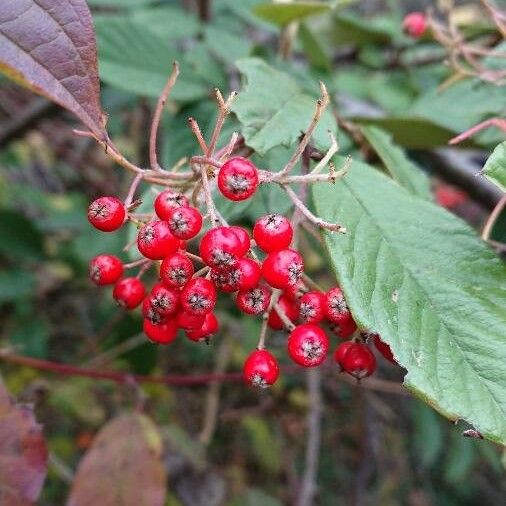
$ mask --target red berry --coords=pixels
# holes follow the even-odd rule
[[[250,198],[255,192],[259,184],[257,167],[250,161],[242,157],[234,157],[223,164],[219,172],[217,181],[218,187],[222,194],[227,198],[234,201],[240,201]]]
[[[426,17],[423,12],[412,12],[405,16],[402,25],[404,31],[407,35],[411,37],[416,38],[420,37],[425,31],[427,26]]]
[[[99,255],[90,260],[89,271],[90,279],[98,286],[113,284],[123,275],[123,265],[120,259],[112,255]]]
[[[142,311],[143,317],[149,321],[153,325],[158,325],[167,321],[167,317],[162,315],[153,308],[150,301],[150,296],[144,298],[142,305]]]
[[[328,320],[339,325],[349,322],[352,318],[351,314],[349,310],[342,291],[339,287],[334,287],[326,293],[325,313]]]
[[[271,292],[269,288],[264,285],[258,285],[258,286],[248,290],[240,291],[237,295],[236,303],[240,310],[249,315],[254,315],[262,313],[268,308],[271,298]]]
[[[304,323],[311,323],[315,324],[321,322],[325,317],[325,303],[326,299],[324,293],[317,291],[311,291],[302,295],[299,301],[300,304],[299,315],[300,320]]]
[[[264,252],[268,253],[281,250],[288,248],[292,240],[293,234],[293,229],[288,219],[281,215],[277,214],[269,214],[258,219],[253,229],[253,236],[256,243]]]
[[[272,287],[282,289],[295,285],[302,275],[304,267],[302,256],[297,251],[290,249],[283,250],[270,253],[264,261],[262,267],[262,274],[264,278]]]
[[[165,221],[153,221],[142,226],[138,234],[137,243],[140,253],[147,258],[154,260],[160,260],[176,252],[179,246],[179,241],[171,232],[168,223]]]
[[[211,336],[217,332],[219,327],[219,323],[214,313],[210,312],[205,316],[205,320],[201,327],[197,329],[191,330],[186,330],[186,335],[190,340],[198,342],[203,341],[208,342]]]
[[[342,369],[342,363],[345,356],[349,349],[354,343],[351,341],[347,341],[340,344],[339,344],[334,353],[334,360],[339,366],[342,371],[343,367]]]
[[[190,280],[194,273],[194,266],[190,259],[183,253],[179,252],[165,258],[162,262],[160,268],[160,277],[162,281],[166,286],[174,288],[180,288],[186,285],[186,283]]]
[[[362,343],[353,343],[349,347],[341,361],[341,364],[344,371],[358,379],[360,379],[370,375],[376,370],[376,359],[368,346]]]
[[[298,303],[300,299],[305,292],[307,292],[307,290],[302,280],[299,280],[295,285],[287,287],[283,291],[284,294],[293,301]]]
[[[185,207],[189,205],[189,201],[183,194],[170,189],[166,189],[159,194],[156,198],[154,204],[155,211],[157,215],[161,220],[165,220],[169,219],[169,215],[171,210],[175,208]]]
[[[117,198],[112,196],[105,196],[97,199],[90,204],[88,210],[88,220],[96,229],[106,232],[111,232],[116,230],[121,227],[125,220],[126,216],[126,210],[123,202]]]
[[[263,350],[254,350],[247,358],[244,364],[243,371],[243,377],[245,382],[251,386],[263,388],[273,385],[279,376],[279,368],[277,360],[269,351],[261,349]]]
[[[113,296],[119,305],[127,309],[132,309],[138,306],[143,300],[145,296],[145,288],[143,283],[138,278],[132,277],[128,277],[119,280],[115,285],[113,291]]]
[[[305,367],[312,367],[320,365],[325,359],[329,348],[329,341],[327,336],[321,328],[312,324],[305,324],[297,327],[290,334],[288,340],[288,353],[291,359],[298,364]]]
[[[278,299],[278,304],[280,308],[285,314],[292,322],[297,319],[299,314],[299,310],[295,303],[288,298],[284,294]],[[270,312],[268,318],[268,326],[274,330],[281,330],[284,328],[284,324],[278,314],[274,307]]]
[[[151,307],[162,316],[170,316],[176,313],[179,305],[179,292],[173,288],[168,288],[159,282],[153,288],[148,298]]]
[[[240,290],[242,291],[254,288],[260,280],[261,274],[261,268],[257,262],[248,258],[241,258],[238,262],[237,266],[229,270],[223,270],[219,271],[215,270],[211,270],[211,278],[217,287],[221,290],[228,293]]]
[[[240,274],[239,268],[233,268],[229,270],[218,270],[212,269],[210,277],[213,282],[218,289],[223,292],[228,293],[232,293],[239,290],[238,286],[238,282]]]
[[[187,206],[173,209],[169,212],[169,216],[167,220],[170,229],[173,235],[179,239],[188,240],[196,236],[200,231],[202,227],[202,215],[196,208]]]
[[[186,311],[179,311],[176,317],[176,323],[178,327],[187,330],[192,330],[199,329],[203,324],[205,320],[205,315],[197,315],[190,313]]]
[[[381,340],[380,336],[376,333],[372,335],[373,341],[377,349],[381,354],[384,358],[392,363],[397,364],[397,362],[394,357],[390,347],[388,344]]]
[[[182,290],[181,295],[181,304],[184,311],[197,315],[204,315],[210,312],[214,309],[216,303],[217,297],[215,286],[210,280],[200,277],[191,279]]]
[[[251,242],[250,237],[247,231],[243,227],[235,226],[231,226],[230,229],[235,233],[238,238],[240,243],[240,247],[238,251],[238,256],[241,257],[245,255],[249,251]]]
[[[143,325],[143,329],[149,340],[155,343],[160,344],[167,344],[171,343],[175,339],[177,332],[177,326],[175,320],[168,320],[162,323],[157,324],[153,324],[149,319],[144,319]]]
[[[233,231],[231,227],[218,227],[210,230],[204,234],[200,243],[200,255],[203,261],[209,266],[215,269],[228,269],[236,266],[242,250],[241,242],[237,234]]]
[[[331,324],[331,327],[334,334],[343,339],[346,339],[352,336],[357,329],[357,325],[351,316],[349,319],[344,321],[338,325],[336,324]]]

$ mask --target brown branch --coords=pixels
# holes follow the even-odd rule
[[[453,145],[457,144],[469,138],[484,129],[491,127],[496,127],[506,133],[506,119],[496,118],[491,118],[482,122],[481,122],[455,137],[449,140],[448,144]]]

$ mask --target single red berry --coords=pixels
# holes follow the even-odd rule
[[[195,315],[204,315],[212,311],[216,305],[217,295],[214,284],[209,280],[204,278],[198,277],[190,280],[186,285],[181,292],[181,303],[183,310]]]
[[[239,290],[238,281],[240,276],[240,272],[237,267],[227,270],[220,270],[212,269],[210,273],[211,279],[217,288],[221,291],[227,293],[232,293]]]
[[[145,296],[145,287],[140,279],[133,277],[128,277],[119,280],[115,285],[113,291],[113,297],[117,302],[118,304],[126,309],[132,309],[138,306],[143,300]]]
[[[258,219],[253,229],[253,236],[256,243],[264,252],[268,253],[285,249],[289,247],[293,237],[293,229],[288,219],[282,215],[276,214],[269,214]]]
[[[406,15],[403,21],[402,26],[405,33],[409,36],[413,38],[419,38],[425,31],[427,27],[427,22],[425,14],[422,12],[413,12]]]
[[[373,333],[372,336],[375,346],[384,358],[394,364],[398,364],[394,357],[390,347],[388,344],[381,340],[379,334]]]
[[[200,243],[200,256],[205,263],[212,268],[217,269],[229,269],[236,266],[242,250],[241,242],[237,234],[233,231],[231,227],[218,227],[210,230],[204,234]]]
[[[279,307],[292,322],[298,318],[299,314],[299,310],[296,304],[283,294],[279,299],[278,302]],[[274,330],[282,330],[285,326],[274,307],[270,312],[268,318],[268,326]]]
[[[294,302],[299,303],[300,300],[303,294],[307,292],[307,290],[302,280],[300,279],[295,284],[284,289],[283,292],[288,298]]]
[[[245,313],[251,315],[256,315],[264,312],[268,308],[271,298],[271,291],[266,285],[259,285],[251,289],[239,292],[237,295],[236,303],[239,309]]]
[[[95,257],[90,261],[89,272],[90,279],[98,286],[113,284],[123,275],[123,265],[120,259],[112,255],[107,255],[99,255]]]
[[[175,208],[185,207],[189,205],[189,201],[183,194],[170,189],[166,189],[159,194],[156,198],[154,202],[154,206],[156,214],[161,220],[165,220],[169,219],[170,211]]]
[[[234,157],[223,164],[219,172],[217,182],[218,188],[225,197],[233,201],[241,201],[247,199],[253,195],[258,187],[259,182],[257,169],[251,161],[242,157]]]
[[[172,342],[176,338],[177,330],[177,326],[175,320],[170,319],[158,324],[154,324],[148,319],[144,319],[143,324],[143,329],[149,340],[157,344],[168,344]]]
[[[197,315],[190,313],[186,311],[179,311],[176,316],[176,323],[178,327],[187,330],[193,330],[201,328],[204,323],[205,319],[205,315]]]
[[[358,379],[361,379],[372,374],[376,368],[376,360],[373,353],[371,351],[368,346],[362,343],[353,343],[349,347],[341,361],[341,364],[344,371]]]
[[[162,316],[170,316],[175,314],[179,305],[179,291],[176,289],[167,287],[161,283],[157,283],[153,288],[148,298],[152,308]]]
[[[263,262],[262,269],[262,275],[269,285],[275,288],[285,289],[296,284],[301,277],[304,269],[304,265],[302,257],[297,251],[290,249],[286,249],[270,253]]]
[[[148,296],[144,298],[142,305],[142,314],[145,319],[149,320],[152,325],[158,325],[167,321],[167,317],[162,315],[153,308],[150,301],[150,297]]]
[[[316,324],[322,321],[325,317],[325,303],[326,299],[324,293],[317,291],[311,291],[302,295],[299,301],[299,318],[304,323],[311,323]]]
[[[288,353],[291,359],[298,364],[305,367],[312,367],[320,365],[325,359],[328,353],[329,343],[328,337],[322,329],[316,325],[310,324],[305,324],[297,327],[292,331],[288,338]]]
[[[345,341],[347,342],[340,343],[336,349],[334,353],[334,360],[338,365],[341,371],[343,369],[342,365],[344,357],[350,348],[354,343],[351,341]]]
[[[230,229],[235,233],[239,240],[240,246],[237,254],[240,257],[244,256],[249,251],[251,243],[250,237],[246,229],[242,227],[238,226],[231,226]]]
[[[194,273],[194,266],[190,259],[182,252],[178,252],[165,258],[162,262],[160,268],[160,278],[165,285],[172,288],[182,288],[190,280]]]
[[[152,260],[160,260],[176,252],[179,246],[179,241],[171,232],[167,221],[155,221],[148,223],[141,227],[138,234],[137,241],[138,249],[143,256]]]
[[[265,388],[274,384],[279,376],[279,366],[275,357],[268,351],[263,349],[259,350],[257,349],[248,356],[244,364],[243,371],[243,378],[246,383],[254,387]]]
[[[96,229],[106,232],[111,232],[120,228],[124,222],[126,217],[126,210],[123,202],[117,198],[112,196],[105,196],[97,199],[90,204],[88,210],[88,220]]]
[[[339,325],[344,324],[350,321],[352,317],[344,297],[342,290],[338,287],[334,287],[326,293],[325,313],[328,320]]]
[[[190,340],[198,342],[203,341],[208,342],[211,336],[217,332],[219,328],[219,324],[218,320],[213,312],[206,314],[204,322],[200,328],[192,330],[187,330],[186,335]]]
[[[188,240],[193,238],[199,233],[202,227],[202,215],[197,208],[187,206],[173,209],[169,213],[169,217],[167,220],[170,229],[173,235],[179,239]]]
[[[346,320],[339,324],[331,323],[331,328],[335,335],[343,339],[347,339],[353,335],[357,329],[357,325],[351,316],[350,318]]]
[[[220,290],[228,293],[240,290],[242,291],[252,289],[259,283],[261,275],[261,269],[257,261],[247,258],[240,258],[236,267],[226,270],[219,271],[215,270],[211,270],[211,278],[215,284]]]

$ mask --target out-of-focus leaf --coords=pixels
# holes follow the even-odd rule
[[[0,255],[17,261],[40,259],[43,255],[43,240],[42,236],[33,223],[22,215],[12,211],[6,210],[1,210],[0,215]]]
[[[248,145],[262,156],[272,148],[281,145],[289,147],[295,145],[299,136],[307,127],[314,112],[316,100],[303,92],[297,82],[288,75],[273,68],[258,58],[249,58],[237,61],[237,66],[248,82],[232,106],[234,112],[242,125],[242,132]],[[336,132],[336,125],[330,113],[326,111],[323,115],[314,135],[314,142],[320,148],[325,149],[329,144],[328,131]]]
[[[313,198],[317,214],[326,220],[343,224],[347,229],[347,234],[324,234],[332,263],[358,326],[377,331],[390,346],[398,362],[409,371],[404,379],[406,386],[449,419],[465,419],[486,437],[498,442],[506,443],[506,373],[504,366],[506,351],[504,332],[506,325],[506,267],[468,225],[436,205],[414,196],[388,178],[365,164],[354,162],[349,174],[334,185],[313,185]]]
[[[239,34],[223,29],[223,27],[210,25],[205,28],[205,42],[209,50],[216,55],[222,60],[228,63],[232,63],[241,58],[247,57],[250,53],[252,46],[252,44],[250,40]]]
[[[157,428],[148,417],[138,414],[125,414],[117,417],[105,425],[96,436],[91,447],[80,462],[66,506],[86,506],[94,504],[105,506],[163,506],[165,499],[165,470],[161,459],[162,449],[162,441]]]
[[[16,405],[5,388],[1,378],[0,379],[0,504],[7,506],[29,506],[34,504],[40,493],[47,471],[47,450],[41,427],[36,421],[32,411],[28,406]]]
[[[39,358],[47,358],[47,348],[49,337],[49,328],[46,322],[38,316],[32,315],[30,319],[23,319],[17,323],[13,331],[9,333],[9,342],[18,348],[22,354]]]
[[[443,448],[443,436],[441,418],[431,409],[422,403],[418,402],[413,405],[412,413],[412,417],[414,428],[414,434],[413,441],[417,456],[424,467],[429,468],[435,463]]]
[[[302,23],[299,28],[299,35],[303,48],[304,52],[310,63],[314,67],[322,69],[326,71],[331,71],[332,67],[332,63],[330,58],[326,51],[325,47],[319,39],[317,35],[306,23]]]
[[[206,461],[204,447],[198,441],[194,439],[181,427],[175,424],[171,424],[163,427],[162,432],[163,436],[167,441],[171,450],[178,453],[190,462],[195,470],[202,471],[206,468]]]
[[[370,126],[361,128],[363,133],[384,164],[391,177],[413,194],[430,201],[432,196],[428,177],[412,162],[407,157],[404,151],[397,146],[393,144],[391,136],[377,127]]]
[[[0,272],[0,303],[16,301],[25,298],[32,298],[34,294],[33,293],[35,286],[35,279],[33,275],[25,270],[17,269],[12,269],[5,272]]]
[[[251,446],[251,450],[255,455],[258,463],[268,471],[276,473],[280,470],[281,464],[281,450],[279,446],[278,441],[274,436],[266,420],[257,416],[247,415],[241,419],[242,425],[248,436]]]
[[[445,469],[444,475],[445,481],[452,483],[457,483],[461,481],[470,473],[476,453],[475,452],[475,441],[462,437],[459,433],[453,432],[449,442],[449,451],[447,454],[444,465]]]
[[[274,497],[269,495],[260,489],[254,488],[250,488],[245,494],[228,504],[226,506],[259,506],[257,505],[266,506],[282,506],[282,503],[278,499]]]
[[[288,3],[268,3],[257,5],[252,11],[261,18],[280,26],[288,25],[291,22],[327,12],[332,8],[331,4],[324,2],[315,1],[311,2],[296,1]]]
[[[163,40],[193,37],[200,31],[200,23],[193,13],[174,6],[163,6],[139,10],[132,13],[132,19],[142,24],[148,30],[165,39]]]
[[[100,136],[105,134],[102,117],[95,37],[91,15],[85,0],[16,0],[3,5],[0,11],[0,70],[19,83],[57,103],[77,115],[90,130]]]
[[[506,141],[496,146],[496,147],[486,162],[482,172],[486,177],[505,192],[506,192]]]
[[[358,45],[371,44],[387,44],[391,42],[396,31],[395,22],[384,18],[365,19],[354,14],[347,13],[335,16],[334,24],[331,36],[334,43],[341,44],[348,44],[350,43]]]
[[[88,0],[88,2],[91,6],[110,7],[135,8],[141,7],[155,3],[155,0]]]

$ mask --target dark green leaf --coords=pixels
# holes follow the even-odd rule
[[[365,19],[354,14],[346,14],[336,15],[331,37],[335,44],[346,44],[350,43],[359,45],[370,44],[387,44],[391,42],[396,31],[396,28],[393,21],[383,18]]]
[[[20,261],[27,260],[40,259],[43,255],[43,237],[33,224],[33,222],[22,215],[12,211],[4,210],[0,212],[0,255],[4,256],[11,259]]]
[[[417,456],[419,456],[421,464],[425,467],[429,468],[435,464],[443,447],[442,419],[431,409],[422,403],[417,402],[413,405],[412,414],[414,429],[414,434],[413,441]]]
[[[131,16],[133,20],[143,25],[148,30],[165,40],[170,39],[187,38],[196,36],[200,29],[200,23],[193,13],[176,7],[168,6],[156,7],[134,11]]]
[[[15,329],[9,335],[9,341],[19,349],[22,354],[39,358],[47,358],[47,348],[49,337],[49,328],[46,322],[39,317],[32,315],[31,319],[19,322],[17,322]]]
[[[362,128],[363,133],[384,164],[391,177],[413,194],[425,199],[431,200],[432,195],[430,191],[430,185],[427,176],[412,162],[407,157],[404,151],[393,143],[390,135],[376,127],[371,126]]]
[[[284,3],[267,3],[256,6],[252,11],[261,18],[280,26],[283,26],[295,21],[311,16],[324,13],[331,9],[331,5],[328,3],[315,1],[313,2],[308,2],[296,1],[298,2]]]
[[[399,363],[409,371],[404,382],[408,388],[450,419],[464,418],[489,439],[506,443],[506,372],[504,366],[506,358],[506,342],[503,337],[506,326],[506,268],[468,225],[439,207],[414,196],[369,166],[355,161],[350,173],[335,185],[313,185],[313,197],[318,215],[327,220],[342,223],[348,230],[347,234],[325,234],[325,239],[335,271],[358,324],[362,327],[377,331],[390,346]]]
[[[304,52],[310,63],[314,67],[322,69],[326,71],[331,71],[332,67],[332,62],[322,42],[314,31],[305,23],[301,23],[299,30],[299,35],[303,48]]]
[[[7,272],[0,272],[0,304],[6,302],[20,300],[26,298],[32,298],[35,287],[35,280],[32,274],[27,272],[24,270],[18,270],[12,269]]]
[[[506,192],[506,141],[496,146],[496,147],[490,156],[487,160],[482,172],[490,180],[505,192]]]

